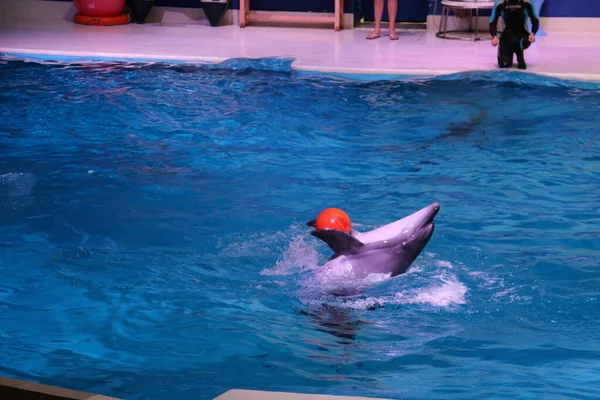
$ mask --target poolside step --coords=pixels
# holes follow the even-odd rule
[[[259,391],[257,390],[247,390],[231,389],[213,400],[386,400],[382,399],[361,397],[347,396],[322,395],[316,394],[306,394],[286,392]]]
[[[115,398],[79,391],[41,384],[10,378],[0,377],[0,399],[21,400],[120,400]]]
[[[35,383],[23,380],[8,378],[0,376],[0,399],[21,400],[121,400],[116,398],[53,386]],[[232,389],[222,394],[213,400],[387,400],[385,399],[348,396],[341,396],[284,392]]]

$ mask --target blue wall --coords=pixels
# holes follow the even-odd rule
[[[334,4],[333,0],[250,0],[251,10],[272,11],[299,11],[322,12],[334,12]],[[155,5],[159,6],[200,8],[201,4],[200,0],[155,0]],[[344,12],[349,13],[353,13],[355,6],[355,0],[344,0]],[[239,9],[239,0],[230,0],[230,8]],[[71,2],[74,0],[45,0],[48,1],[62,1]]]
[[[542,7],[540,14],[540,17],[577,17],[600,18],[600,0],[546,0]],[[440,0],[433,0],[429,0],[429,10],[430,14],[433,14],[435,2],[436,1],[438,2],[436,12],[438,16],[441,12]],[[479,15],[490,15],[489,11],[487,14],[481,13]]]
[[[600,0],[546,0],[546,3],[542,6],[541,17],[600,17]]]
[[[595,17],[600,18],[600,0],[546,0],[540,13],[542,17]],[[251,4],[251,9],[256,10],[306,11],[319,12],[333,12],[334,4],[332,0],[250,0]],[[200,0],[156,0],[155,4],[159,6],[185,7],[200,8]],[[358,0],[345,0],[344,11],[348,13],[353,13],[355,9],[355,2]],[[422,0],[429,2],[429,12],[433,13],[435,1],[441,0]],[[231,8],[235,9],[239,8],[239,0],[232,0]],[[441,7],[438,3],[436,14],[441,13]],[[73,1],[71,0],[49,0],[52,1]],[[364,2],[373,0],[359,0]]]

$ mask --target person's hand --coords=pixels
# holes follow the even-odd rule
[[[535,35],[532,33],[530,33],[529,38],[528,37],[529,42],[533,43],[535,40]]]
[[[499,42],[499,40],[497,36],[495,36],[494,38],[493,36],[492,43],[491,41],[492,46],[497,46]]]

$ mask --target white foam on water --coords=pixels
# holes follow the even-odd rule
[[[398,284],[407,287],[398,291],[394,289],[395,283],[391,283],[393,292],[387,295],[379,296],[363,296],[368,289],[382,282],[390,279],[389,275],[370,275],[363,280],[349,279],[351,272],[333,274],[330,272],[321,274],[320,279],[314,279],[309,283],[321,285],[318,287],[326,293],[347,296],[329,299],[338,307],[356,310],[365,310],[389,307],[394,308],[409,304],[423,304],[438,308],[448,308],[458,305],[467,304],[466,297],[469,288],[451,271],[456,268],[450,261],[425,260],[411,269],[405,274],[394,278]],[[323,302],[320,298],[308,299],[309,304]],[[322,280],[323,276],[327,276],[328,280]],[[414,285],[425,284],[419,288]],[[431,271],[432,266],[435,270]]]
[[[465,295],[468,291],[467,287],[463,284],[452,274],[449,278],[441,278],[441,283],[437,283],[420,290],[404,299],[406,303],[414,304],[417,303],[426,303],[438,307],[447,307],[454,304],[466,304]]]
[[[15,197],[26,196],[30,195],[33,188],[37,182],[37,178],[34,173],[26,172],[25,173],[19,172],[13,172],[0,175],[0,187],[3,186],[8,189],[8,193],[10,197]]]
[[[491,297],[494,298],[500,298],[508,296],[511,296],[516,290],[517,289],[513,287],[496,293]]]
[[[477,271],[471,271],[467,273],[472,277],[480,281],[478,287],[489,292],[490,292],[489,298],[495,301],[505,303],[509,302],[526,301],[531,299],[531,297],[520,295],[519,286],[513,286],[505,281],[501,276],[497,276],[491,272]],[[503,268],[503,265],[494,265],[492,269],[498,269]]]
[[[438,308],[448,308],[455,305],[461,305],[466,304],[465,296],[469,289],[455,277],[453,276],[433,283],[427,287],[396,292],[387,296],[371,297],[355,299],[341,302],[340,305],[346,308],[357,310],[363,310],[389,307],[396,308],[394,307],[410,304],[424,304]]]
[[[451,269],[455,267],[448,261],[447,261],[440,260],[435,263],[440,267],[441,267],[449,269]]]

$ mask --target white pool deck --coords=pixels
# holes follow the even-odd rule
[[[210,27],[206,20],[176,19],[154,23],[104,27],[76,25],[67,16],[59,17],[43,14],[31,16],[26,13],[9,15],[0,8],[0,52],[92,57],[104,57],[122,59],[133,58],[216,62],[232,58],[289,57],[295,59],[291,67],[296,70],[353,74],[415,75],[430,76],[477,70],[478,71],[496,70],[496,49],[489,40],[479,42],[438,39],[432,29],[399,30],[399,41],[390,41],[385,30],[381,38],[374,40],[365,40],[370,30],[363,28],[338,31],[325,28],[304,28],[250,26],[243,29],[236,25]],[[600,82],[600,32],[551,32],[541,37],[526,52],[526,60],[529,66],[528,72],[562,78]]]

